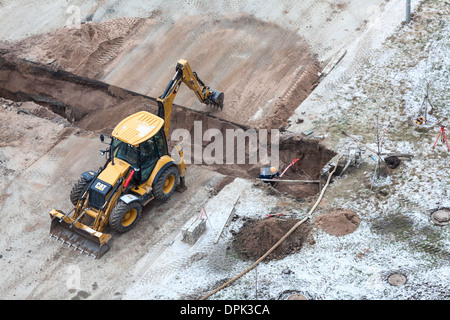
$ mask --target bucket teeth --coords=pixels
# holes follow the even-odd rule
[[[71,243],[71,242],[60,238],[52,234],[50,234],[50,238],[54,239],[56,241],[60,240],[62,242],[62,246],[63,245],[67,244],[68,248],[73,247],[73,251],[75,251],[79,250],[81,255],[82,254],[84,253],[88,256],[92,256],[95,259],[98,257],[93,253],[80,247],[79,247],[75,244]]]
[[[223,106],[219,104],[214,102],[211,102],[207,104],[208,106],[213,108],[222,110],[223,108]]]
[[[223,107],[224,95],[222,92],[210,89],[210,95],[208,98],[207,105],[208,105],[214,108],[221,109],[222,111]]]
[[[111,236],[99,233],[93,235],[91,231],[81,228],[73,227],[71,221],[67,222],[65,220],[61,221],[59,216],[52,218],[50,230],[50,236],[59,242],[60,241],[69,248],[74,247],[74,251],[79,250],[81,254],[85,253],[87,256],[91,256],[96,259],[101,257],[109,250],[109,246],[108,242]],[[101,234],[100,238],[97,234]],[[105,236],[107,236],[105,241]]]
[[[58,242],[61,242],[62,245],[67,245],[67,249],[73,247],[73,251],[79,251],[80,254],[85,254],[94,258],[94,259],[98,258],[98,254],[99,256],[103,255],[103,254],[105,250],[99,252],[97,251],[92,251],[87,245],[83,244],[79,245],[78,243],[73,243],[73,242],[53,234],[50,234],[50,238],[51,238]]]

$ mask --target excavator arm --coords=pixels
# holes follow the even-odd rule
[[[158,104],[158,116],[165,120],[164,128],[167,139],[168,138],[172,106],[173,102],[181,84],[183,83],[194,92],[201,103],[217,108],[223,109],[224,93],[212,89],[205,85],[199,78],[195,72],[193,72],[189,64],[186,60],[180,59],[177,63],[176,72],[163,93],[157,100]]]

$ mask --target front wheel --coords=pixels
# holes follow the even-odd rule
[[[75,207],[83,194],[89,183],[89,181],[85,178],[82,175],[81,177],[74,185],[71,191],[70,196],[70,201]]]
[[[135,201],[128,204],[119,200],[110,215],[109,223],[112,229],[119,233],[123,233],[128,231],[134,227],[140,216],[142,212],[142,206],[139,202]]]
[[[178,170],[175,166],[171,166],[164,171],[160,176],[154,185],[154,190],[153,188],[154,195],[156,199],[164,200],[164,201],[168,199],[174,192],[176,188],[177,183],[179,179],[179,174]]]

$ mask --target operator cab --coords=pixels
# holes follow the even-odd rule
[[[145,111],[141,111],[126,118],[118,124],[112,133],[111,150],[112,157],[125,161],[139,173],[134,177],[138,184],[145,182],[149,177],[158,160],[163,156],[168,154],[168,150],[166,138],[164,130],[164,120],[157,116]]]

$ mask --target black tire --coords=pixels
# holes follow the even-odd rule
[[[114,208],[110,214],[109,223],[112,229],[119,233],[123,233],[128,231],[132,229],[136,224],[142,212],[142,205],[137,201],[132,202],[128,204],[119,200]]]
[[[179,178],[179,174],[178,170],[175,166],[171,166],[164,171],[157,180],[154,184],[153,192],[156,199],[162,200],[164,201],[168,199],[174,192],[176,188]]]
[[[71,191],[70,196],[70,201],[75,207],[89,183],[89,181],[83,177],[81,177],[74,185]]]

